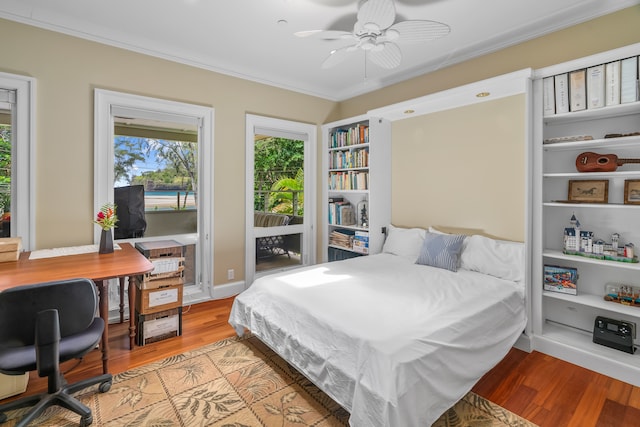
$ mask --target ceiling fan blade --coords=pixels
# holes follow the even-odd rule
[[[368,24],[375,24],[380,30],[385,29],[391,26],[395,20],[396,14],[393,0],[366,0],[361,3],[358,10],[356,28],[360,28]]]
[[[399,48],[396,44],[389,42],[385,42],[382,49],[374,49],[367,52],[369,59],[374,63],[383,68],[390,69],[395,68],[400,65],[401,60],[402,56],[401,52]]]
[[[439,22],[426,20],[408,20],[393,24],[386,32],[387,39],[394,40],[394,32],[398,33],[397,40],[402,42],[413,43],[423,42],[436,39],[447,35],[450,31],[450,27],[447,25]]]
[[[330,55],[325,60],[322,64],[322,68],[325,69],[330,68],[344,61],[348,57],[350,53],[356,50],[355,46],[346,46],[332,51]]]
[[[312,38],[328,40],[346,39],[353,38],[353,34],[350,32],[334,30],[311,30],[307,31],[303,31],[295,32],[294,35],[301,38]]]

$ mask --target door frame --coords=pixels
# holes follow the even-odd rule
[[[258,236],[254,229],[254,158],[255,134],[262,134],[299,140],[304,140],[304,216],[301,247],[302,256],[301,264],[293,268],[315,263],[316,257],[316,237],[314,233],[316,221],[316,163],[317,143],[317,126],[310,124],[250,114],[246,114],[246,157],[245,222],[245,289],[249,288],[256,276],[255,267],[255,240]],[[276,270],[269,270],[270,274]]]

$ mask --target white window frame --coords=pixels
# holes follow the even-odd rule
[[[16,91],[16,100],[15,109],[12,113],[12,180],[11,209],[12,217],[11,224],[13,236],[22,238],[22,245],[24,250],[33,250],[35,246],[35,149],[35,100],[36,82],[35,78],[0,72],[0,88]]]
[[[213,187],[213,160],[214,108],[100,89],[95,89],[94,102],[94,211],[98,211],[104,203],[113,202],[113,194],[114,172],[113,168],[114,150],[114,128],[113,109],[128,109],[165,115],[172,115],[177,118],[181,117],[196,118],[200,124],[198,149],[199,175],[198,185],[200,193],[198,211],[198,229],[200,253],[196,261],[200,263],[200,277],[196,277],[196,285],[185,288],[183,303],[188,304],[213,298],[213,279],[214,275],[213,254],[213,230],[212,225],[214,208]],[[96,227],[94,231],[94,242],[99,243],[100,230]]]
[[[254,225],[254,162],[255,134],[260,133],[292,139],[305,139],[304,148],[304,216],[302,250],[302,263],[294,268],[314,264],[316,260],[316,238],[315,234],[316,214],[316,169],[317,137],[317,126],[310,124],[249,114],[246,114],[245,141],[246,156],[245,171],[246,175],[245,182],[245,289],[250,287],[254,279],[262,275],[275,272],[278,270],[270,270],[266,273],[260,274],[255,272],[255,239],[259,236]],[[286,229],[270,228],[269,233],[295,233],[296,226],[287,226]],[[306,138],[298,138],[298,135],[306,135]]]

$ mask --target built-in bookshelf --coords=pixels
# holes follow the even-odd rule
[[[626,289],[640,286],[640,266],[634,253],[623,251],[625,245],[634,244],[640,249],[640,199],[629,193],[635,184],[640,190],[640,164],[619,162],[614,159],[640,159],[640,102],[638,84],[638,59],[640,43],[604,53],[535,71],[534,76],[533,169],[533,185],[532,220],[533,228],[532,263],[534,348],[538,350],[627,382],[640,386],[640,352],[628,353],[592,342],[595,323],[597,316],[640,325],[640,309],[605,297],[610,289]],[[576,295],[543,289],[545,265],[578,270]],[[596,167],[611,161],[614,165],[608,170],[584,171],[592,162]],[[630,90],[628,80],[634,81]]]
[[[323,173],[326,178],[323,194],[324,213],[322,219],[323,261],[332,261],[376,253],[381,250],[385,235],[384,231],[390,220],[390,123],[385,120],[363,116],[323,125]]]

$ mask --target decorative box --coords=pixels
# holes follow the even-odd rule
[[[156,342],[181,335],[182,329],[182,307],[172,309],[154,313],[144,314],[136,313],[136,341],[139,346],[143,346],[150,343]]]
[[[0,374],[0,400],[25,392],[28,384],[29,376],[28,372],[21,375],[10,375]]]
[[[165,257],[184,257],[184,245],[174,240],[164,240],[162,241],[157,241],[137,242],[135,245],[136,249],[146,257],[150,259]]]
[[[19,257],[20,253],[22,249],[22,241],[20,237],[14,238],[0,238],[0,262],[17,261]]]
[[[181,282],[180,284],[172,285],[154,289],[142,289],[137,286],[135,287],[136,295],[136,310],[142,314],[146,314],[180,307],[182,306],[183,286]]]

